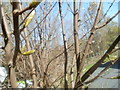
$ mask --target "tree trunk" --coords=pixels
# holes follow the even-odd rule
[[[62,31],[64,44],[64,53],[65,57],[64,70],[64,86],[66,90],[68,87],[67,73],[67,69],[68,59],[68,52],[67,48],[68,48],[67,44],[66,35],[65,29],[63,16],[62,13],[62,6],[60,0],[59,3],[59,10],[61,21],[62,27]]]
[[[77,72],[75,84],[80,78],[79,76],[78,78],[80,71],[79,73],[80,63],[80,54],[79,45],[79,41],[78,28],[78,17],[79,19],[78,10],[78,1],[76,0],[74,0],[74,35],[75,49],[76,60]]]
[[[2,27],[2,31],[4,36],[4,40],[5,46],[2,48],[5,49],[5,58],[7,62],[9,70],[8,69],[9,74],[8,72],[9,76],[9,77],[12,88],[17,88],[17,84],[16,75],[13,65],[13,53],[11,53],[13,48],[12,38],[11,33],[9,29],[8,23],[5,16],[6,16],[4,12],[2,3],[0,0],[0,6],[1,4],[0,10],[1,8],[0,12],[1,10],[0,14],[2,14],[0,16],[2,16],[2,25],[1,23]]]

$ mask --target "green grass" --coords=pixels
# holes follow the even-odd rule
[[[108,55],[110,56],[106,58],[103,63],[107,63],[107,62],[115,60],[118,56],[119,55]]]
[[[84,73],[90,69],[94,64],[87,64],[89,65],[85,66],[84,70],[83,68],[83,73]]]

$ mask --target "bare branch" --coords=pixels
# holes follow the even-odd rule
[[[116,48],[112,50],[110,54],[111,54],[119,50],[120,50],[120,48]]]
[[[35,11],[34,7],[27,15],[24,19],[20,24],[19,27],[24,23],[27,18],[31,13],[34,9]],[[20,30],[21,33],[23,31],[25,27],[24,27],[21,29]]]
[[[83,83],[89,76],[90,75],[99,67],[97,66],[100,66],[102,62],[107,58],[105,57],[109,57],[108,56],[114,48],[118,43],[120,40],[120,35],[119,35],[109,48],[106,52],[97,63],[96,61],[96,64],[95,64],[83,75],[81,80],[82,80]]]
[[[18,18],[17,14],[19,10],[18,11],[19,7],[18,8],[19,3],[17,2],[12,2],[13,10],[13,21],[14,29],[15,43],[15,47],[13,59],[13,66],[15,66],[18,53],[20,52],[20,37],[19,24],[19,16]]]
[[[89,46],[91,45],[91,42],[94,36],[95,30],[95,28],[94,28],[97,23],[99,19],[99,14],[101,10],[99,9],[101,9],[102,1],[103,0],[101,0],[99,5],[95,19],[92,29],[91,30],[90,29],[91,33],[89,37],[88,41],[86,45],[81,59],[79,72],[80,72],[79,76],[80,75],[84,65],[85,60],[89,50]],[[80,81],[79,80],[79,82],[80,82]],[[77,85],[77,84],[76,83],[76,85]]]
[[[57,3],[56,1],[55,4],[53,6],[43,18],[34,28],[31,32],[30,30],[29,36],[38,26],[39,25],[46,19],[46,18],[53,9]],[[21,28],[21,30],[22,30],[22,29]]]
[[[103,19],[99,20],[98,24],[99,23],[103,20],[104,17],[105,19],[105,17],[112,6],[114,4],[115,0],[113,0],[113,1],[106,12],[102,18]]]
[[[84,84],[88,84],[94,81],[98,78],[101,76],[99,75],[101,75],[113,65],[119,60],[120,60],[120,56],[119,58],[114,59],[116,60],[110,61],[110,64],[103,69],[98,75],[88,81],[84,82],[80,85],[78,87],[82,86]]]
[[[33,87],[36,88],[37,88],[36,72],[35,67],[35,66],[32,55],[29,55],[30,65],[31,63],[31,69],[32,77],[34,82]],[[24,39],[26,40],[26,42],[27,50],[31,50],[29,39],[28,37]],[[24,31],[25,36],[27,36],[27,31],[28,31],[26,27]],[[20,9],[22,9],[22,5],[20,3],[19,5]],[[22,15],[22,20],[24,17],[24,15]],[[20,1],[21,0],[19,0],[19,1]],[[33,10],[34,10],[34,9],[33,8]]]
[[[120,9],[116,14],[107,21],[102,25],[98,26],[95,26],[95,29],[99,29],[105,26],[117,16],[120,12]]]
[[[71,8],[69,3],[68,2],[67,0],[67,4],[72,14],[73,14],[75,13],[71,10],[73,9]]]
[[[18,12],[17,15],[21,15],[22,14],[26,11],[31,9],[35,9],[42,1],[42,0],[41,1],[37,2],[39,1],[35,2],[34,1],[30,3],[28,7],[27,7],[21,11]],[[32,3],[33,3],[33,4],[32,5]],[[33,7],[33,5],[34,5],[34,6]]]

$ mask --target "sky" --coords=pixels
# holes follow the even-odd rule
[[[116,12],[117,14],[118,8],[118,2],[114,2],[113,6],[111,8],[107,14],[108,17],[112,17]],[[66,1],[63,5],[63,14],[65,14],[66,12],[67,11],[67,15],[66,14],[67,17],[65,18],[70,19],[71,18],[73,14],[70,12],[70,8],[68,12],[67,9],[68,7],[66,3]],[[103,8],[104,14],[106,12],[111,4],[112,1],[114,0],[111,0],[111,2],[104,2],[103,4]],[[89,6],[89,2],[83,2],[82,5],[82,14],[86,11]],[[58,10],[58,3],[52,11],[52,14],[54,15],[58,14],[56,13]],[[69,2],[69,3],[71,7],[73,12],[73,7],[72,9],[73,5],[73,2]],[[118,15],[117,17],[113,19],[113,21],[118,22]],[[68,1],[70,0],[66,0]],[[97,0],[95,0],[95,1],[96,1]],[[108,0],[108,1],[109,1],[110,0]],[[119,2],[119,4],[120,4],[120,3]]]
[[[112,17],[116,12],[117,14],[118,8],[118,2],[114,2],[113,6],[111,8],[107,14],[107,16]],[[103,5],[103,9],[104,13],[105,13],[111,4],[111,2],[104,2]],[[82,6],[83,11],[87,11],[86,10],[89,6],[89,2],[84,2],[83,1]],[[112,21],[118,22],[118,16]],[[119,2],[119,4],[120,4],[120,3]]]
[[[73,15],[70,10],[69,8],[69,11],[67,10],[68,6],[66,2],[65,3],[64,1],[62,10],[63,12],[63,16],[65,16],[64,19],[65,27],[67,35],[69,36],[73,34],[74,33],[71,33],[70,29],[73,29]],[[118,9],[118,2],[114,2],[113,6],[111,8],[107,14],[107,17],[111,17],[117,13]],[[57,3],[53,10],[52,10],[50,14],[51,14],[52,17],[51,18],[52,21],[56,20],[54,19],[58,14],[59,13],[58,4],[59,3]],[[109,2],[103,2],[103,8],[104,14],[106,12],[111,4],[111,3],[113,0],[112,0]],[[83,15],[85,11],[86,13],[88,6],[89,8],[89,2],[82,2],[82,13]],[[73,12],[73,2],[69,2],[70,6]],[[112,20],[115,22],[118,22],[118,16]],[[62,40],[62,31],[60,27],[59,32]],[[36,12],[40,14],[40,11],[39,10]],[[43,4],[44,3],[39,4],[42,6]],[[40,8],[38,6],[36,10]],[[61,22],[59,21],[61,20],[57,21],[57,22]],[[60,18],[58,15],[59,18],[60,20]],[[87,33],[87,28],[86,31]],[[68,1],[70,0],[66,0]],[[97,0],[93,0],[95,1]],[[55,3],[54,1],[53,3]],[[68,38],[70,37],[66,37]]]
[[[113,15],[118,11],[118,4],[119,0],[115,0],[115,2],[107,15],[111,17]],[[103,0],[104,4],[104,12],[108,9],[111,2],[113,2],[113,0]],[[82,0],[83,4],[82,8],[83,6],[83,8],[87,8],[89,4],[89,2],[94,1],[98,2],[101,0]],[[71,2],[71,7],[72,5],[73,0],[62,0],[60,1],[67,2],[65,1],[70,2]],[[23,2],[30,2],[33,0],[20,0]],[[49,2],[55,2],[60,0],[47,0]],[[118,17],[117,17],[113,20],[116,21],[118,22]],[[3,0],[3,2],[7,2],[10,0]],[[45,0],[41,1],[44,2]],[[64,8],[65,10],[66,5]],[[77,1],[79,2],[80,0]],[[15,1],[17,0],[13,0]],[[41,0],[37,0],[39,1]],[[119,4],[120,4],[120,3],[119,2]]]
[[[69,11],[67,11],[67,6],[68,7],[66,3],[66,2],[64,2],[63,5],[63,13],[65,16],[66,11],[67,13],[64,19],[65,19],[65,23],[68,23],[66,25],[66,29],[72,28],[68,26],[70,25],[68,24],[74,24],[72,23],[73,19],[73,14]],[[119,4],[118,6],[118,3],[119,0],[115,0],[114,4],[113,5],[107,14],[108,17],[112,17],[118,10],[118,7],[119,5],[120,6]],[[104,0],[103,7],[103,9],[104,13],[105,13],[111,4],[112,1],[113,3],[113,0]],[[87,9],[89,6],[89,1],[92,1],[90,0],[81,0],[83,1],[82,6],[82,12],[84,13]],[[54,20],[54,16],[55,16],[59,13],[58,10],[58,2],[53,10],[52,9],[51,16],[52,16],[51,19],[52,21],[52,17]],[[70,5],[72,9],[73,12],[73,2],[72,1],[74,0],[68,0],[67,1],[69,1]],[[113,21],[118,22],[118,15],[117,17],[113,19]],[[23,1],[27,1],[25,2],[30,1],[32,0],[30,0],[21,0]],[[41,14],[41,13],[39,10],[37,13]],[[91,0],[94,1],[100,1],[98,0]],[[56,0],[52,0],[55,1],[52,3],[55,3]],[[42,3],[39,5],[43,5],[43,1]],[[40,8],[38,6],[36,10]],[[66,31],[66,33],[69,33],[69,31]],[[64,1],[66,1],[67,0],[63,0]],[[3,0],[6,1],[8,0]],[[35,25],[34,26],[35,28]]]
[[[86,2],[95,1],[99,2],[100,0],[82,0],[82,2]],[[60,0],[47,0],[49,2],[55,2]],[[67,2],[65,1],[73,2],[73,0],[62,0],[60,1]],[[20,0],[26,2],[31,2],[33,0]],[[104,2],[112,2],[112,0],[102,0]],[[5,0],[2,2],[8,2],[10,0]],[[119,2],[119,0],[115,0],[115,2]],[[79,2],[81,0],[76,0]],[[41,1],[42,0],[37,0],[37,1]],[[16,1],[18,0],[13,0]],[[43,0],[44,1],[46,0]]]
[[[115,2],[111,8],[107,15],[111,17],[112,16],[118,11],[118,8],[120,11],[120,8],[118,6],[118,2]],[[104,12],[107,11],[108,7],[109,9],[110,3],[109,2],[105,2],[104,5]],[[112,21],[114,21],[118,22],[118,16]],[[119,4],[120,4],[120,3],[119,2]]]

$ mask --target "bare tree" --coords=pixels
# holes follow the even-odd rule
[[[110,64],[103,69],[98,75],[89,80],[87,80],[90,76],[105,60],[110,54],[115,53],[120,49],[114,47],[118,44],[120,40],[120,36],[118,36],[114,42],[109,42],[113,44],[108,48],[108,44],[107,43],[107,47],[102,45],[103,39],[108,30],[104,30],[109,27],[110,28],[114,26],[107,25],[120,13],[120,10],[110,18],[106,19],[108,11],[109,11],[115,1],[112,2],[108,9],[104,14],[103,9],[103,4],[102,0],[99,3],[95,2],[89,2],[89,6],[83,12],[84,3],[82,3],[82,0],[74,0],[74,2],[64,3],[60,0],[57,2],[47,2],[50,0],[45,0],[41,5],[40,3],[42,0],[38,2],[33,1],[29,3],[24,3],[19,0],[15,0],[18,2],[14,2],[12,0],[10,5],[13,9],[8,11],[8,8],[4,7],[4,3],[0,0],[0,14],[2,17],[1,28],[2,28],[0,36],[2,36],[4,44],[4,47],[0,48],[5,51],[5,58],[3,57],[7,63],[7,66],[9,66],[9,72],[10,82],[13,88],[18,88],[17,81],[23,80],[21,81],[32,80],[34,84],[30,87],[37,88],[37,87],[44,88],[63,88],[67,89],[72,87],[74,90],[83,88],[86,84],[88,84],[95,80],[102,74],[111,66],[116,63],[119,58],[115,58],[114,62],[110,61]],[[94,64],[88,70],[84,70],[89,63]],[[32,15],[35,17],[29,17],[33,11],[37,11]],[[97,57],[102,50],[102,53],[99,57],[99,59],[96,59],[96,55]],[[27,19],[31,21],[26,25]],[[106,48],[108,52],[103,53]],[[26,89],[28,87],[26,82]],[[56,7],[57,3],[59,7]],[[71,16],[73,18],[67,18]],[[92,56],[92,59],[89,57]],[[1,61],[4,62],[4,60]]]
[[[74,83],[76,83],[79,77],[78,75],[80,72],[79,73],[80,63],[80,54],[79,45],[79,41],[78,28],[78,17],[79,19],[78,14],[78,1],[76,0],[74,0],[74,35],[75,49],[76,61],[77,73],[76,82]]]
[[[67,71],[68,57],[68,52],[67,48],[68,48],[67,44],[66,35],[65,29],[63,16],[62,13],[62,5],[60,0],[59,2],[59,10],[61,21],[62,27],[62,31],[64,44],[64,51],[65,59],[64,72],[64,84],[65,82],[64,86],[67,90],[68,86],[68,82],[67,75]]]

